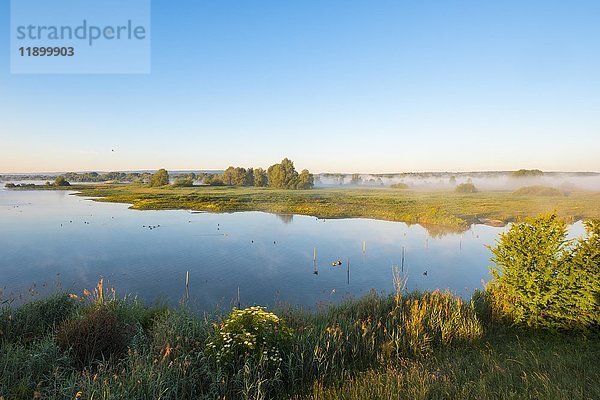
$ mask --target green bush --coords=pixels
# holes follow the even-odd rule
[[[63,351],[70,350],[81,366],[89,365],[96,360],[107,359],[114,356],[119,357],[125,353],[131,340],[136,332],[136,327],[121,317],[115,308],[105,307],[89,308],[82,318],[65,321],[59,328],[56,337],[57,342]]]
[[[507,319],[515,323],[537,328],[564,329],[585,329],[598,324],[600,311],[598,304],[600,278],[599,221],[585,223],[589,235],[575,242],[567,239],[567,227],[565,222],[552,214],[527,219],[522,223],[513,225],[510,230],[502,234],[496,247],[491,249],[496,266],[490,269],[494,279],[487,287],[494,313],[498,317]]]
[[[470,183],[461,183],[463,184],[459,184],[455,189],[456,192],[459,193],[473,193],[477,192],[477,190],[474,184]]]
[[[60,294],[26,304],[17,309],[6,307],[0,310],[0,340],[12,342],[16,341],[25,342],[29,342],[42,336],[69,318],[73,316],[78,306],[67,294]]]
[[[245,308],[244,310],[234,309],[226,320],[220,325],[207,346],[208,350],[214,353],[218,363],[231,363],[238,364],[234,361],[249,358],[264,361],[268,364],[278,365],[282,361],[281,350],[288,344],[292,334],[291,330],[277,315],[268,312],[262,307]]]
[[[520,195],[543,196],[555,196],[562,197],[565,195],[563,191],[555,188],[544,186],[527,186],[520,188],[513,193],[516,195]]]

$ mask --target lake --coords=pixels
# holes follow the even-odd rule
[[[363,295],[373,289],[379,292],[391,292],[393,288],[393,265],[401,267],[404,247],[404,272],[408,275],[407,290],[447,289],[467,298],[488,279],[491,253],[485,246],[494,244],[498,234],[506,229],[476,224],[466,233],[432,237],[422,226],[365,219],[320,220],[313,217],[247,212],[226,214],[194,213],[187,211],[129,211],[128,205],[95,202],[63,191],[9,191],[2,188],[0,192],[0,286],[3,300],[13,298],[18,303],[50,293],[59,288],[80,295],[85,287],[91,290],[101,277],[120,294],[135,294],[149,302],[159,299],[175,304],[184,296],[186,271],[189,271],[189,304],[197,310],[209,310],[218,305],[228,308],[239,299],[242,305],[286,303],[308,307]],[[573,234],[579,234],[584,230],[580,223],[574,225]],[[337,260],[343,261],[341,266],[331,266]],[[312,258],[316,247],[316,269]]]

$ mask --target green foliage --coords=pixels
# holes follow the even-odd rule
[[[511,173],[512,178],[513,177],[519,178],[526,177],[535,177],[544,175],[544,172],[540,170],[536,169],[529,170],[525,169],[521,169]]]
[[[10,182],[5,184],[5,188],[14,188],[17,186],[13,183]]]
[[[496,265],[491,271],[494,279],[488,286],[495,314],[517,324],[521,324],[536,328],[565,329],[585,329],[598,324],[600,312],[598,298],[600,279],[600,267],[598,254],[597,221],[588,223],[588,237],[580,239],[573,247],[573,241],[567,239],[567,224],[552,213],[535,218],[528,218],[523,222],[512,226],[510,230],[501,235],[496,247],[492,249],[493,256],[492,260]]]
[[[209,174],[204,178],[203,182],[205,185],[212,186],[224,186],[225,184],[222,179],[222,177],[216,174]]]
[[[525,187],[521,187],[513,193],[516,195],[521,195],[542,196],[560,196],[560,197],[564,196],[564,192],[555,188],[543,186],[529,186]]]
[[[291,308],[279,309],[276,315],[258,307],[234,311],[222,320],[216,315],[205,314],[201,316],[186,309],[147,308],[137,301],[119,300],[104,289],[102,280],[94,291],[84,293],[79,316],[62,325],[58,332],[48,331],[34,341],[0,341],[0,397],[7,399],[97,399],[227,399],[378,398],[382,399],[415,398],[549,398],[597,398],[600,392],[598,387],[600,343],[597,336],[553,335],[544,332],[518,331],[477,317],[474,303],[441,292],[404,294],[399,291],[393,296],[371,295],[312,312]],[[146,325],[117,349],[118,337],[103,351],[81,363],[73,345],[62,345],[62,326],[88,323],[96,318],[105,322],[92,324],[105,331],[119,321],[127,327],[140,324]],[[597,243],[593,242],[581,252],[597,257]],[[76,343],[86,343],[88,355],[97,351],[81,336]],[[590,227],[597,235],[599,223]],[[100,343],[108,343],[103,333]],[[224,356],[216,361],[219,350]]]
[[[400,182],[398,183],[392,184],[389,186],[393,189],[397,189],[404,190],[409,188],[409,186],[405,183]]]
[[[225,185],[232,186],[246,186],[248,182],[247,181],[247,170],[241,167],[237,167],[229,166],[224,172],[222,176],[222,180]]]
[[[267,174],[265,170],[261,168],[255,168],[257,169],[253,169],[253,185],[256,187],[266,187],[268,184],[268,178]]]
[[[463,183],[456,186],[455,191],[458,193],[473,193],[477,192],[477,190],[474,184],[472,183]]]
[[[30,342],[41,337],[66,320],[72,317],[78,308],[78,304],[66,294],[57,294],[47,298],[28,303],[17,309],[9,307],[5,307],[0,310],[0,341],[15,342],[13,341]]]
[[[59,187],[70,186],[70,183],[66,180],[64,176],[58,176],[55,180],[53,184],[55,186]]]
[[[301,189],[305,190],[308,189],[312,189],[314,186],[314,178],[312,174],[306,169],[302,170],[297,179],[297,181],[295,187],[297,189]]]
[[[283,361],[281,352],[283,348],[288,347],[292,332],[283,321],[276,315],[267,311],[262,307],[251,307],[242,310],[234,309],[226,320],[218,327],[207,347],[208,351],[214,352],[217,362],[223,364],[231,364],[238,365],[240,361],[244,362],[247,357],[264,361],[269,364],[278,365]]]
[[[192,178],[188,177],[178,177],[180,178],[176,178],[173,184],[174,187],[192,187],[194,186],[194,182]]]
[[[287,158],[284,158],[281,163],[270,166],[267,171],[269,186],[274,188],[285,189],[312,189],[314,186],[314,176],[309,171],[305,169],[299,174],[295,169],[293,162]]]
[[[168,172],[164,169],[160,169],[150,177],[150,186],[153,187],[157,187],[164,186],[169,184],[169,176]]]
[[[136,331],[135,327],[122,319],[115,309],[108,307],[90,308],[82,318],[67,321],[62,324],[57,331],[56,340],[63,351],[70,350],[81,366],[89,365],[93,362],[115,356],[119,357],[125,354],[128,346]]]
[[[298,174],[295,169],[292,161],[286,158],[284,158],[281,163],[270,166],[267,171],[269,183],[270,186],[274,188],[288,189],[295,188],[295,186]]]

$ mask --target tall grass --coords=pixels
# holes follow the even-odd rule
[[[13,315],[68,304],[73,308],[47,320],[38,329],[24,328],[19,332],[31,332],[24,341],[14,334],[4,336],[0,345],[0,395],[6,399],[70,399],[197,399],[382,398],[497,398],[545,396],[549,398],[591,398],[597,393],[598,369],[595,363],[600,351],[597,338],[540,339],[534,334],[522,341],[519,332],[492,325],[481,311],[484,303],[466,302],[447,293],[403,293],[402,280],[398,278],[396,294],[382,296],[375,293],[315,312],[310,312],[290,307],[274,310],[291,330],[290,341],[277,350],[282,357],[274,362],[253,355],[251,347],[225,363],[216,359],[208,346],[224,328],[227,315],[196,315],[185,308],[145,307],[135,299],[117,297],[101,286],[82,299],[52,298],[14,310],[4,309],[4,315]],[[99,352],[71,340],[66,348],[60,337],[78,336],[65,327],[86,329],[90,316],[98,312],[108,313],[119,322],[135,328],[127,338],[127,348],[121,352]],[[83,358],[77,351],[90,351]],[[19,321],[31,321],[23,316]],[[21,326],[34,326],[28,322]]]

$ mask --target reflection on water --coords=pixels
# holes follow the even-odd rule
[[[476,225],[466,233],[431,237],[423,227],[391,222],[362,219],[322,220],[305,216],[285,216],[254,212],[226,214],[192,213],[185,211],[132,211],[122,204],[98,203],[60,191],[0,191],[0,284],[4,298],[31,293],[49,293],[57,284],[74,293],[93,287],[101,275],[121,293],[134,293],[149,301],[164,298],[176,303],[185,293],[186,272],[189,271],[189,303],[199,309],[211,308],[218,304],[229,307],[240,296],[241,303],[270,305],[279,302],[312,306],[320,302],[336,302],[348,296],[359,296],[373,289],[388,292],[393,290],[392,268],[401,265],[404,250],[404,270],[408,275],[408,289],[448,289],[467,297],[487,279],[490,253],[485,245],[493,244],[499,232],[507,229]]]

